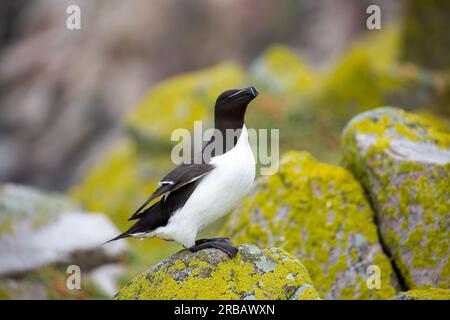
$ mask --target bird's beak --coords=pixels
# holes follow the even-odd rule
[[[259,93],[258,92],[254,86],[250,86],[250,87],[242,89],[229,96],[229,98],[231,98],[235,97],[240,100],[243,99],[250,101],[254,99]]]
[[[251,86],[249,87],[245,90],[253,96],[253,98],[257,98],[255,97],[258,96],[259,93],[254,86]]]

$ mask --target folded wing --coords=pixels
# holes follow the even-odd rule
[[[159,187],[155,191],[134,213],[128,220],[132,220],[139,219],[145,208],[150,202],[159,197],[162,196],[165,198],[172,192],[186,185],[194,182],[203,177],[215,168],[213,165],[205,163],[201,163],[199,164],[182,164],[177,167],[165,176],[159,183]]]

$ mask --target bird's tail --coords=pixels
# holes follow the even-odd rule
[[[119,235],[114,238],[107,241],[103,243],[103,245],[108,243],[114,241],[125,238],[130,236],[130,235],[129,231],[127,231]]]

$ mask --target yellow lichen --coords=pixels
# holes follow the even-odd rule
[[[305,62],[290,49],[282,45],[272,45],[254,62],[251,68],[250,73],[257,86],[269,91],[288,93],[289,92],[295,95],[310,90],[316,80],[313,73]]]
[[[244,72],[239,66],[231,64],[222,64],[200,71],[188,73],[168,79],[150,90],[148,96],[144,98],[141,104],[128,115],[126,122],[130,130],[144,140],[147,140],[153,143],[157,140],[163,140],[169,143],[173,130],[180,128],[184,128],[192,131],[194,121],[209,121],[203,126],[211,125],[214,104],[215,100],[220,93],[226,89],[233,88],[238,88],[242,86],[244,81]]]
[[[356,299],[365,297],[376,298],[391,298],[395,293],[395,276],[388,260],[381,250],[371,208],[364,196],[363,190],[348,171],[340,167],[319,163],[308,153],[291,151],[283,155],[280,165],[280,171],[275,175],[264,177],[258,181],[257,189],[243,201],[243,205],[230,216],[222,233],[231,236],[233,240],[239,243],[250,242],[260,246],[278,246],[298,256],[307,268],[320,295],[326,298]],[[365,284],[365,280],[368,276],[365,268],[371,264],[379,264],[386,280],[382,290],[369,290]],[[367,261],[364,268],[356,270],[353,267],[368,257],[364,253],[369,247],[377,253],[372,261]],[[353,275],[359,273],[360,279]]]
[[[268,249],[261,251],[256,248],[247,246],[247,252],[243,255],[240,251],[235,258],[231,259],[224,257],[218,263],[212,255],[211,251],[199,252],[195,254],[181,253],[177,256],[172,257],[146,272],[139,275],[126,286],[117,294],[116,299],[225,299],[243,299],[249,296],[258,299],[289,299],[293,297],[297,288],[307,285],[297,299],[318,299],[318,295],[311,284],[311,280],[305,268],[298,260],[279,249]],[[273,269],[262,271],[258,269],[258,260],[253,261],[253,254],[258,259],[264,257],[273,261]],[[187,263],[183,269],[177,269],[178,259],[182,259]],[[257,256],[251,252],[255,248],[259,252]]]
[[[426,289],[422,289],[410,290],[405,292],[401,292],[396,298],[397,299],[408,300],[450,300],[450,289],[434,288],[428,288]]]
[[[442,164],[425,161],[416,161],[392,156],[396,151],[392,149],[392,141],[409,141],[428,145],[442,151],[443,156],[450,151],[450,136],[438,128],[434,128],[430,122],[416,115],[394,108],[380,108],[357,116],[349,124],[344,131],[342,140],[344,149],[343,162],[362,183],[370,196],[377,213],[382,237],[393,256],[395,262],[409,288],[430,286],[448,287],[448,278],[440,276],[445,268],[443,262],[449,256],[450,237],[449,222],[450,200],[450,163]],[[358,145],[358,139],[365,142]]]

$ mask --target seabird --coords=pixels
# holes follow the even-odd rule
[[[125,232],[109,241],[112,241],[128,237],[145,238],[157,237],[166,240],[175,240],[193,252],[208,248],[215,248],[223,251],[232,258],[236,255],[237,250],[232,244],[229,238],[216,238],[196,240],[197,233],[210,224],[224,216],[236,207],[245,195],[249,192],[255,177],[255,160],[249,143],[247,129],[244,122],[245,113],[248,105],[259,93],[254,86],[242,89],[231,89],[220,94],[215,103],[215,132],[209,142],[203,147],[202,152],[195,157],[188,163],[181,164],[161,179],[159,186],[154,192],[136,211],[129,220],[139,220]],[[149,207],[146,207],[156,199],[160,199]]]

